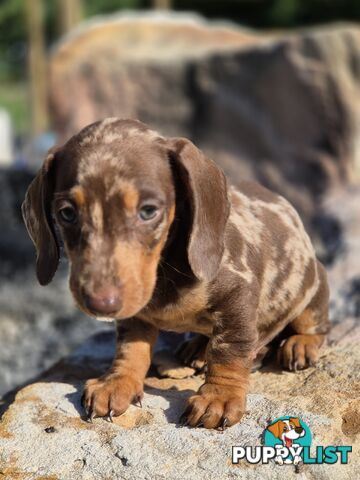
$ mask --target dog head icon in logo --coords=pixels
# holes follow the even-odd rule
[[[288,464],[292,463],[296,465],[302,461],[302,447],[311,445],[311,435],[309,427],[303,421],[296,417],[287,416],[278,418],[265,429],[264,436],[264,444],[267,446],[271,446],[276,448],[279,454],[275,456],[275,461],[280,464]]]
[[[293,445],[294,441],[299,438],[305,436],[305,429],[301,426],[299,418],[295,417],[291,417],[288,419],[282,420],[278,420],[274,423],[267,427],[267,428],[274,436],[282,441],[283,445],[289,448]]]

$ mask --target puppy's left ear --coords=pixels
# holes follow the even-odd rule
[[[277,421],[277,422],[273,424],[268,426],[267,429],[269,431],[277,438],[280,438],[283,425],[284,425],[283,422],[279,421]]]
[[[173,138],[168,140],[170,155],[175,166],[179,169],[181,178],[191,205],[192,213],[192,223],[188,247],[188,255],[189,263],[193,272],[198,279],[209,281],[215,277],[220,265],[224,250],[224,241],[225,227],[228,219],[230,208],[227,192],[227,183],[224,174],[214,162],[208,158],[191,142],[184,138]]]
[[[46,285],[50,282],[56,271],[59,259],[59,246],[57,242],[51,215],[51,205],[53,194],[55,180],[53,170],[54,156],[58,148],[54,148],[49,151],[42,167],[30,185],[26,193],[25,199],[22,205],[22,213],[25,225],[32,240],[35,246],[37,254],[36,270],[38,280],[41,285]]]

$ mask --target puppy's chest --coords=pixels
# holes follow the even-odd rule
[[[191,289],[185,289],[181,291],[178,299],[174,302],[168,304],[162,308],[156,309],[144,309],[138,316],[143,320],[153,324],[160,329],[178,332],[185,332],[190,331],[207,335],[211,335],[213,329],[214,317],[207,311],[208,303],[208,294],[205,286],[202,285]]]

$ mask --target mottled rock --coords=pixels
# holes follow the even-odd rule
[[[346,189],[342,189],[334,190],[328,197],[324,206],[332,218],[336,220],[342,233],[342,238],[341,245],[332,264],[327,266],[328,277],[331,289],[331,297],[330,310],[332,323],[338,329],[342,329],[345,335],[348,321],[359,321],[360,315],[359,307],[360,303],[360,291],[359,287],[360,281],[360,224],[359,220],[360,216],[360,186],[350,186]]]
[[[20,390],[3,416],[0,426],[0,472],[10,479],[60,478],[64,480],[121,478],[126,479],[197,479],[240,478],[245,479],[266,478],[287,479],[295,473],[292,466],[281,467],[272,462],[268,465],[251,465],[243,462],[236,466],[231,465],[231,446],[236,445],[260,445],[263,430],[271,419],[287,414],[299,416],[310,426],[313,436],[313,445],[351,445],[350,465],[304,466],[300,478],[341,479],[356,478],[359,465],[359,385],[360,357],[356,345],[360,337],[358,328],[351,335],[329,348],[324,349],[318,367],[294,374],[282,372],[271,366],[252,374],[246,414],[241,423],[223,432],[178,427],[178,420],[188,396],[196,390],[203,380],[200,375],[181,380],[147,377],[143,408],[132,406],[112,424],[102,419],[95,419],[92,424],[85,421],[80,403],[83,380],[103,372],[109,364],[114,346],[113,335],[106,333],[95,336],[75,353],[54,367],[37,382]]]
[[[239,29],[228,24],[210,24],[194,14],[127,13],[100,17],[84,23],[54,47],[49,63],[50,85],[50,99],[54,126],[63,138],[86,125],[105,116],[118,116],[139,118],[158,127],[163,126],[167,133],[190,135],[192,123],[197,106],[191,87],[191,64],[215,51],[220,52],[258,42],[262,39],[249,31]]]

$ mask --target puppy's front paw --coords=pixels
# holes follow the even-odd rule
[[[97,417],[107,417],[111,420],[113,416],[118,416],[125,412],[132,402],[139,402],[141,406],[141,400],[143,396],[143,383],[130,376],[124,376],[113,373],[102,376],[98,379],[91,379],[86,382],[84,392],[82,398],[82,403],[90,420]]]
[[[221,428],[229,427],[239,422],[245,411],[246,397],[245,392],[238,388],[234,388],[226,386],[210,384],[205,383],[199,390],[197,394],[189,398],[187,407],[180,419],[180,424],[184,425],[188,425],[192,427]]]
[[[318,336],[314,335],[293,335],[284,341],[278,352],[278,360],[281,365],[291,371],[294,371],[312,366],[317,362],[319,354]]]

